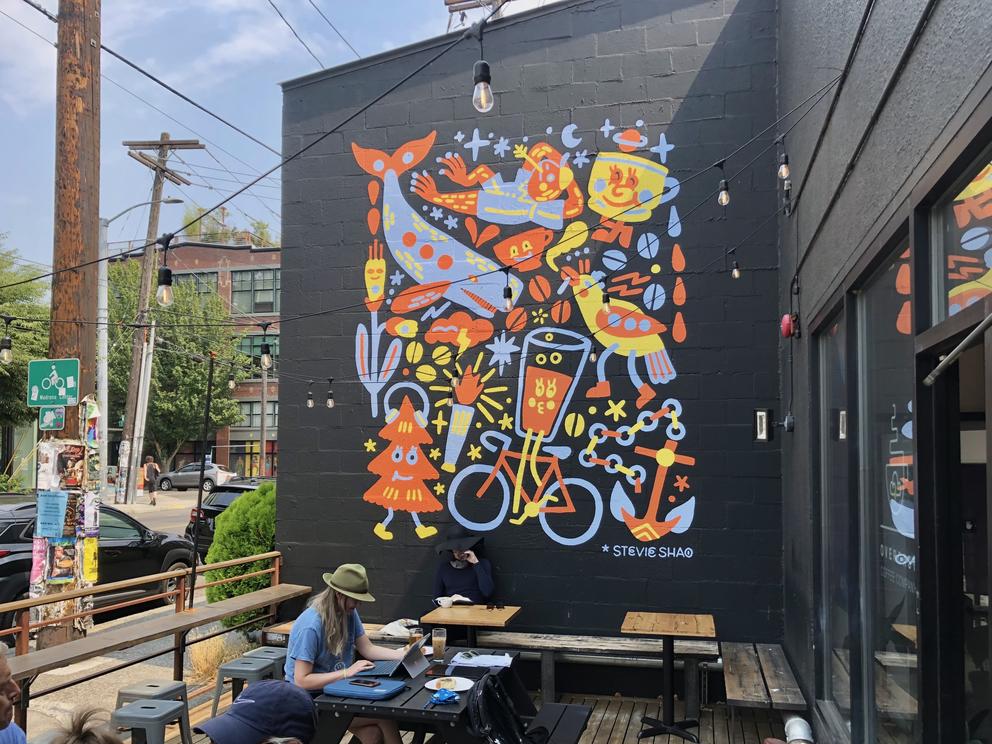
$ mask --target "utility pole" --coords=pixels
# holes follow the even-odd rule
[[[131,369],[126,400],[122,448],[119,459],[118,482],[124,485],[124,502],[133,501],[136,481],[136,464],[140,459],[141,452],[133,445],[138,409],[139,388],[142,378],[142,352],[147,340],[147,329],[142,326],[146,323],[152,290],[152,281],[156,268],[156,250],[154,245],[149,245],[143,250],[141,280],[138,297],[138,309],[136,321],[139,327],[135,328],[132,340]],[[163,132],[158,141],[126,141],[121,144],[129,148],[128,155],[153,171],[154,175],[148,226],[146,234],[146,244],[152,244],[158,236],[160,208],[164,179],[179,185],[191,185],[190,181],[168,168],[168,159],[172,150],[201,149],[205,147],[197,140],[172,140],[167,132]],[[147,155],[145,151],[156,151],[157,160]]]
[[[261,369],[261,415],[260,438],[260,446],[261,452],[259,477],[266,477],[266,453],[267,431],[268,373],[268,368],[263,365]]]
[[[95,334],[92,325],[71,320],[94,321],[97,311],[97,268],[99,233],[100,91],[100,0],[60,0],[58,14],[56,104],[56,137],[53,266],[55,271],[51,291],[49,358],[78,358],[80,362],[79,400],[94,389],[96,358]],[[39,650],[81,636],[70,621],[57,625],[49,625],[39,630],[37,644]],[[70,408],[65,418],[65,429],[57,434],[59,439],[76,440],[81,438],[79,409]],[[62,589],[56,585],[46,584],[45,596],[59,593]],[[67,271],[71,267],[89,262],[89,266]]]

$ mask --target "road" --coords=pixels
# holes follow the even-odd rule
[[[148,505],[146,499],[140,499],[141,503],[124,505],[113,505],[117,508],[129,514],[153,530],[182,535],[189,521],[190,512],[196,505],[197,493],[193,491],[172,492],[158,493],[155,506]]]

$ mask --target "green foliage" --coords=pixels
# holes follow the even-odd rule
[[[217,517],[214,539],[207,556],[207,563],[216,563],[273,551],[275,547],[275,509],[276,489],[273,483],[264,483],[256,490],[240,496]],[[207,588],[208,602],[214,602],[266,588],[271,583],[269,574]],[[271,564],[268,560],[207,572],[206,581],[215,581],[265,569]],[[230,627],[247,621],[264,614],[264,610],[234,616],[224,621],[225,626]]]
[[[177,283],[174,288],[175,301],[171,308],[162,308],[152,303],[151,318],[158,322],[145,440],[155,449],[158,461],[166,467],[185,442],[201,438],[209,365],[202,359],[211,352],[216,354],[211,420],[211,426],[216,429],[238,422],[241,418],[240,409],[226,383],[235,362],[235,380],[245,379],[250,375],[242,366],[244,358],[237,350],[239,336],[231,325],[218,325],[231,321],[228,310],[217,294],[199,294],[191,283]],[[124,413],[131,361],[131,340],[132,328],[114,324],[134,322],[137,312],[141,268],[138,260],[115,262],[109,269],[110,354],[109,359],[110,421],[117,421]]]
[[[26,489],[19,477],[14,475],[0,474],[0,493],[33,493],[33,489]]]
[[[48,354],[48,328],[46,323],[18,320],[11,323],[9,330],[15,360],[9,365],[0,365],[0,426],[11,426],[27,422],[37,417],[37,411],[26,406],[27,374],[27,364],[29,360],[46,358]],[[48,282],[38,281],[7,288],[0,295],[0,314],[28,318],[48,318],[50,312],[47,300]],[[4,235],[0,233],[0,285],[6,285],[44,273],[40,268],[18,264],[19,256],[16,250],[3,248]],[[0,337],[4,326],[0,323]]]

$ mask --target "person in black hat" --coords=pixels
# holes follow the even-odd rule
[[[445,539],[435,548],[442,559],[437,569],[434,585],[434,598],[458,595],[464,596],[476,604],[485,604],[493,597],[495,590],[492,567],[488,559],[481,556],[482,538],[469,532],[461,526],[455,526],[446,533]]]
[[[213,744],[259,744],[275,739],[296,740],[305,744],[313,738],[316,727],[316,711],[313,699],[306,691],[289,682],[278,680],[263,680],[253,683],[244,690],[224,714],[200,724],[194,728],[195,732],[206,734]]]

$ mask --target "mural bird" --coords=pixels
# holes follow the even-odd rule
[[[644,382],[637,370],[637,358],[644,358],[650,382],[654,384],[666,384],[677,376],[661,335],[668,329],[666,325],[654,319],[632,303],[622,300],[612,300],[608,305],[603,302],[602,281],[605,276],[601,271],[590,272],[588,260],[579,261],[578,271],[569,267],[562,268],[562,275],[570,284],[580,313],[593,338],[605,347],[597,362],[597,384],[587,391],[587,397],[602,398],[611,396],[611,385],[605,374],[605,362],[614,353],[626,355],[628,372],[631,382],[639,394],[635,404],[639,410],[657,395],[651,384]]]
[[[480,316],[490,318],[505,305],[503,292],[507,282],[499,264],[469,248],[425,220],[405,199],[398,177],[419,164],[427,155],[436,138],[436,130],[423,138],[407,142],[391,155],[376,149],[364,148],[352,143],[353,153],[360,168],[383,181],[383,203],[382,224],[390,253],[406,273],[418,284],[397,294],[390,307],[399,314],[421,310],[443,298],[463,306]],[[516,303],[523,289],[522,281],[510,275],[509,280],[512,303]]]

